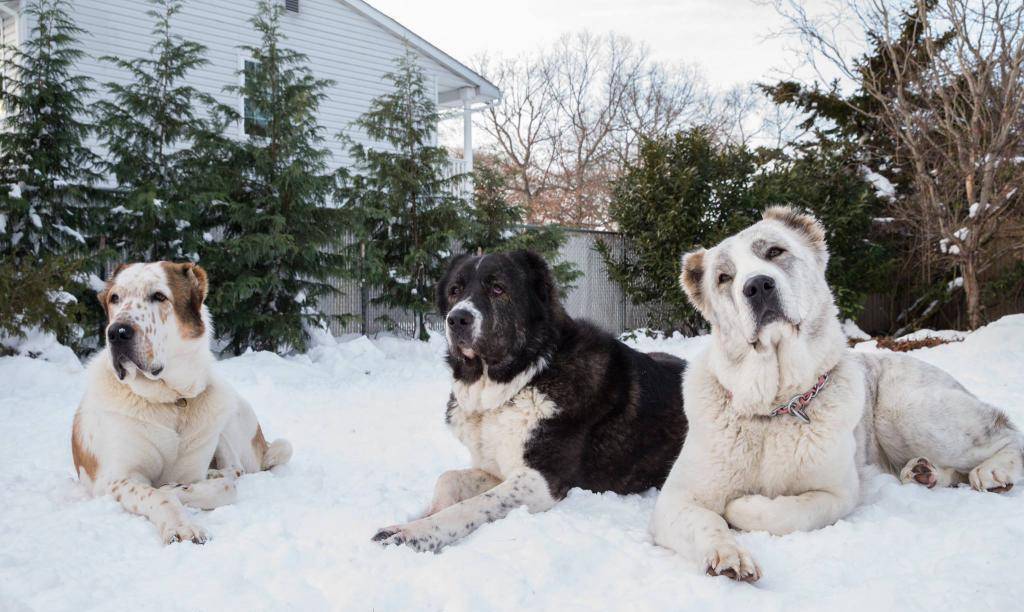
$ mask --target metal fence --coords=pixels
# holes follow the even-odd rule
[[[566,229],[566,237],[555,262],[572,262],[582,274],[574,283],[574,287],[563,300],[567,312],[575,318],[584,318],[615,334],[645,326],[648,320],[648,308],[633,305],[618,285],[609,279],[606,267],[595,246],[599,241],[607,245],[613,253],[624,253],[628,247],[626,239],[619,233]],[[384,331],[412,336],[417,328],[413,313],[398,309],[390,309],[373,303],[373,299],[381,294],[378,288],[372,287],[361,287],[357,281],[339,280],[336,284],[341,293],[325,298],[321,305],[325,313],[345,318],[332,323],[331,329],[334,334],[357,333],[375,334]],[[440,332],[444,328],[439,314],[433,313],[426,317],[426,327]]]

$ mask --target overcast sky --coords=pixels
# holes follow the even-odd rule
[[[615,32],[648,44],[654,58],[669,63],[699,64],[712,87],[724,89],[736,84],[769,79],[798,65],[798,58],[791,50],[794,40],[769,37],[783,28],[784,23],[772,7],[752,0],[369,0],[371,4],[462,62],[468,63],[480,52],[511,54],[532,50],[551,42],[564,32],[588,29],[596,33]],[[813,0],[817,5],[826,0]]]

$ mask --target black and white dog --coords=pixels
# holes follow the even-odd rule
[[[564,312],[547,263],[535,253],[520,250],[514,253],[455,257],[437,288],[438,311],[445,313],[450,365],[454,379],[445,420],[471,453],[472,468],[445,472],[438,479],[429,512],[419,520],[382,529],[372,539],[385,545],[402,544],[420,551],[436,551],[522,505],[532,512],[548,510],[573,487],[626,494],[661,486],[681,448],[687,429],[681,398],[681,377],[686,362],[667,354],[641,354],[587,322],[575,321]]]

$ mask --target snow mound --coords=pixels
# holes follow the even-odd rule
[[[849,517],[823,530],[780,537],[757,533],[740,535],[766,573],[756,586],[705,577],[699,565],[652,544],[647,528],[656,493],[623,496],[575,490],[551,511],[534,515],[520,509],[437,555],[381,548],[369,541],[377,528],[410,518],[425,507],[440,472],[468,466],[469,454],[446,429],[443,416],[450,386],[441,337],[422,344],[399,338],[321,338],[307,354],[287,357],[258,352],[220,361],[221,371],[254,406],[267,436],[289,438],[296,450],[291,464],[240,479],[238,503],[195,516],[215,537],[207,546],[160,544],[156,531],[146,520],[124,512],[112,499],[88,499],[74,481],[68,440],[72,416],[84,387],[80,366],[19,356],[0,358],[0,490],[0,610],[293,610],[748,609],[762,610],[1019,609],[1024,585],[1002,571],[1024,563],[1024,486],[1003,495],[903,486],[892,476],[878,474],[866,482],[863,502]],[[953,343],[912,353],[950,372],[985,400],[1005,408],[1018,425],[1024,422],[1024,315],[1007,317]],[[631,340],[632,346],[695,358],[710,339],[675,337]]]

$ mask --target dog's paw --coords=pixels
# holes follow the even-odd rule
[[[394,546],[406,546],[418,552],[438,552],[447,544],[416,521],[408,524],[391,526],[380,529],[371,540],[385,547]]]
[[[186,523],[179,523],[165,526],[161,531],[162,538],[165,544],[169,544],[179,542],[190,542],[201,545],[207,543],[211,538],[209,534],[201,527],[197,525]]]
[[[706,573],[711,576],[723,576],[736,581],[749,582],[755,582],[761,578],[761,571],[759,567],[754,561],[748,551],[731,542],[718,544],[706,557]]]
[[[1014,485],[1012,476],[1002,469],[982,465],[970,471],[969,476],[969,481],[972,488],[978,491],[985,491],[999,493],[1005,493],[1012,489]]]
[[[919,457],[910,460],[903,469],[900,474],[900,479],[903,484],[914,483],[922,485],[930,489],[935,487],[938,482],[938,475],[935,466],[927,459],[923,457]]]
[[[228,469],[209,469],[207,473],[207,480],[221,478],[236,479],[241,477],[244,473],[242,469],[238,468],[232,468]]]
[[[731,526],[742,531],[773,531],[766,524],[766,517],[770,512],[770,499],[761,495],[746,495],[727,502],[724,517]]]

